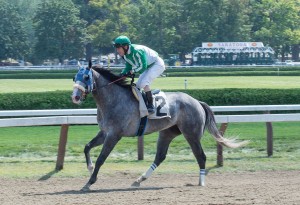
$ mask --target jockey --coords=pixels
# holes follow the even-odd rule
[[[165,68],[164,61],[158,56],[157,52],[145,46],[141,45],[131,44],[130,39],[126,36],[118,36],[114,42],[114,46],[117,50],[118,54],[125,60],[126,64],[124,69],[122,70],[121,75],[126,75],[130,73],[131,74],[138,72],[140,75],[138,80],[136,84],[136,87],[145,91],[148,103],[146,103],[149,114],[154,114],[153,98],[150,86],[154,79],[160,76],[164,72]]]

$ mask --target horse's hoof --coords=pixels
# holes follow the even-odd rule
[[[90,185],[86,185],[79,191],[85,192],[89,192],[90,190],[89,186],[90,188]]]
[[[140,187],[140,183],[135,181],[131,186],[134,187]]]

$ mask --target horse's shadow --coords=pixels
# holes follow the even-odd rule
[[[84,194],[103,193],[117,192],[121,192],[140,191],[155,190],[159,190],[167,188],[174,188],[172,187],[130,187],[128,188],[121,188],[107,189],[91,190],[87,191],[77,190],[68,190],[60,192],[46,193],[41,194],[35,193],[37,194],[31,194],[29,193],[24,195],[47,195],[62,195],[69,194],[67,195],[75,194],[73,195]],[[54,175],[60,171],[56,170],[53,170],[38,179],[38,181],[45,181],[49,179]]]
[[[54,170],[52,171],[51,171],[38,179],[38,181],[45,181],[49,179],[54,175],[59,172],[58,170]],[[215,169],[222,167],[220,166],[216,165],[212,167],[206,169],[206,175],[208,175],[209,171]],[[140,189],[142,188],[135,188],[133,187],[129,190]]]
[[[157,190],[161,190],[167,188],[175,188],[173,187],[130,187],[128,188],[117,188],[107,189],[91,190],[87,191],[75,190],[68,190],[59,192],[47,193],[27,193],[22,195],[27,196],[33,196],[50,195],[72,195],[89,194],[102,193],[121,192],[125,192],[140,191]]]
[[[69,194],[84,194],[101,193],[119,192],[124,192],[139,191],[156,190],[161,190],[165,188],[172,188],[170,187],[131,187],[127,188],[117,188],[107,189],[89,190],[90,191],[73,190],[65,191],[53,193],[54,195]]]

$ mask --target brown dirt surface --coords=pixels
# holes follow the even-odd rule
[[[100,174],[97,182],[91,187],[91,191],[87,192],[79,191],[88,180],[84,178],[64,178],[54,177],[42,180],[36,179],[22,179],[0,178],[0,204],[5,205],[17,205],[21,204],[32,205],[51,205],[60,204],[65,205],[72,204],[123,205],[127,204],[131,205],[138,204],[170,204],[174,205],[181,204],[187,205],[202,204],[208,204],[212,205],[223,204],[279,204],[300,205],[300,171],[269,171],[265,172],[224,173],[209,173],[206,179],[206,187],[201,187],[197,186],[199,176],[190,174],[177,174],[155,173],[147,181],[143,182],[139,188],[131,188],[131,184],[139,176],[125,173]]]

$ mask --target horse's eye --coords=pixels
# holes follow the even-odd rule
[[[86,81],[89,80],[89,75],[85,75],[87,74],[83,75],[83,79]]]

